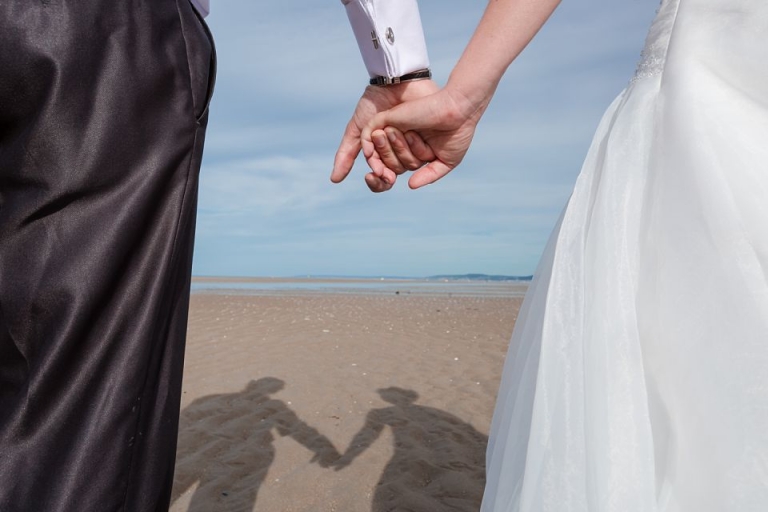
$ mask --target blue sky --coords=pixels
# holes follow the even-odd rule
[[[219,65],[216,92],[212,103],[201,179],[194,275],[265,276],[327,275],[412,276],[473,273],[525,275],[533,273],[549,233],[566,202],[603,111],[630,79],[656,6],[653,0],[565,0],[546,27],[509,69],[462,165],[441,182],[414,192],[402,184],[386,194],[372,195],[364,185],[365,162],[360,158],[351,176],[341,185],[332,185],[328,178],[339,139],[368,78],[343,8],[338,0],[214,0],[208,22],[216,40]],[[421,13],[435,79],[443,85],[486,6],[484,1],[420,0]]]

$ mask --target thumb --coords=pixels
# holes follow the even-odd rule
[[[434,160],[429,164],[414,172],[407,183],[411,189],[417,189],[433,183],[447,175],[455,167],[450,165],[449,165],[440,160]]]

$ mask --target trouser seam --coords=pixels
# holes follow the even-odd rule
[[[192,144],[188,154],[188,161],[185,182],[182,196],[177,217],[175,222],[172,248],[170,257],[167,262],[170,268],[173,264],[178,252],[178,241],[180,228],[188,193],[190,175],[192,171],[193,157],[199,134],[200,128],[196,128],[192,140]],[[138,431],[145,411],[144,404],[140,402],[138,406],[138,412],[136,422],[133,431],[134,444],[131,448],[126,487],[121,509],[125,512],[130,489],[133,478],[133,470],[136,451],[140,443],[138,437]],[[170,281],[174,276],[173,272],[168,271],[166,274],[164,286],[159,304],[164,304],[170,288]],[[147,386],[147,382],[149,378],[149,364],[145,364],[146,369],[140,395],[138,396],[143,397]],[[151,363],[152,351],[150,351],[149,358]],[[156,316],[160,314],[159,310],[156,314]],[[153,348],[157,345],[153,343]],[[154,321],[152,325],[156,325]]]

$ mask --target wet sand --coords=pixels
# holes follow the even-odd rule
[[[195,292],[191,304],[179,444],[171,511],[356,512],[478,510],[484,482],[484,451],[503,359],[522,298],[515,296],[488,296],[326,293],[228,294],[219,292]]]

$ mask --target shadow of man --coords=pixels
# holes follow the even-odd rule
[[[209,512],[213,510],[240,511],[251,511],[255,505],[258,491],[275,456],[273,431],[282,436],[290,436],[315,454],[312,461],[328,468],[340,455],[328,439],[303,421],[282,401],[269,396],[284,388],[285,382],[279,379],[268,377],[249,382],[243,390],[236,393],[207,396],[194,401],[182,411],[181,415],[172,503],[196,483],[200,482],[190,501],[189,512]]]
[[[485,481],[485,451],[488,439],[471,425],[450,414],[438,409],[413,404],[419,397],[415,391],[392,387],[377,390],[381,398],[394,406],[371,410],[367,415],[366,423],[356,435],[345,453],[334,465],[336,470],[342,470],[375,442],[387,425],[391,428],[394,436],[394,455],[385,468],[374,493],[372,512],[387,512],[397,510],[422,511],[427,512],[453,510],[476,512],[480,508]]]

